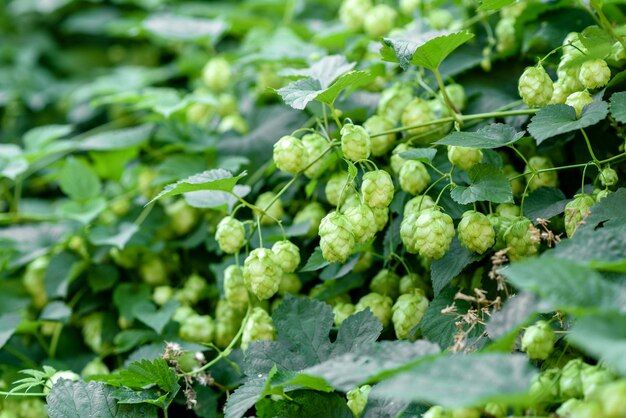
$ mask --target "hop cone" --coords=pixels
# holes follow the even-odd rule
[[[272,247],[272,250],[275,255],[274,259],[277,261],[281,269],[286,273],[290,273],[294,272],[300,263],[300,253],[298,247],[290,241],[286,240],[276,242]]]
[[[555,334],[551,326],[545,321],[538,321],[537,323],[527,328],[522,339],[521,345],[522,351],[526,352],[531,360],[532,359],[545,360],[554,349]]]
[[[574,199],[566,204],[564,213],[565,221],[565,228],[568,237],[572,237],[576,231],[579,225],[583,223],[585,218],[590,214],[590,208],[595,204],[595,200],[593,196],[585,194],[581,194],[576,196]]]
[[[250,252],[250,253],[244,262],[243,273],[246,287],[261,300],[268,299],[276,293],[279,287],[283,272],[279,264],[276,260],[276,256],[270,249],[259,248]]]
[[[355,306],[355,312],[359,312],[369,308],[376,317],[380,320],[384,327],[388,326],[391,316],[391,311],[393,303],[392,298],[376,293],[369,293],[361,298]]]
[[[361,189],[364,203],[371,208],[387,208],[393,199],[394,193],[394,187],[390,174],[383,170],[377,170],[375,171],[371,171],[363,175]]]
[[[330,262],[337,262],[344,263],[352,252],[356,243],[353,226],[343,214],[333,211],[324,218],[320,224],[319,233],[321,238],[320,245],[324,259]]]
[[[539,238],[536,230],[529,219],[524,218],[520,218],[516,220],[509,226],[504,234],[504,240],[508,250],[507,255],[512,262],[520,259],[537,253],[539,245]]]
[[[477,164],[482,160],[483,154],[481,150],[479,149],[462,147],[458,146],[448,146],[448,158],[452,165],[456,166],[465,171],[468,171],[472,167]]]
[[[241,346],[242,350],[246,350],[250,342],[259,341],[274,340],[276,331],[272,319],[266,311],[259,307],[254,307],[244,327],[242,335]]]
[[[376,220],[374,214],[370,208],[363,204],[358,204],[358,205],[350,208],[344,212],[345,217],[352,226],[355,239],[357,244],[366,242],[373,238],[377,230]]]
[[[371,152],[373,156],[383,156],[393,147],[396,137],[395,133],[392,133],[383,135],[371,137]],[[378,133],[389,130],[394,128],[394,124],[391,120],[379,115],[374,115],[364,122],[363,126],[371,136]]]
[[[236,265],[229,265],[224,271],[224,284],[223,282],[225,296],[226,300],[233,306],[241,309],[246,307],[249,301],[247,288],[244,281],[243,269]]]
[[[482,254],[488,249],[494,245],[495,241],[495,233],[494,229],[486,215],[475,211],[466,211],[463,216],[458,226],[458,237],[461,245],[472,251]]]
[[[450,216],[435,209],[428,209],[420,213],[415,222],[414,238],[416,246],[420,255],[432,259],[438,259],[442,257],[449,248],[455,233],[453,222]]]
[[[544,106],[550,102],[553,92],[553,83],[549,76],[542,67],[528,67],[520,77],[518,87],[519,94],[522,99],[529,107]]]
[[[399,177],[399,182],[403,191],[414,195],[420,193],[426,189],[431,179],[424,164],[419,161],[414,160],[410,160],[405,162],[400,170]]]
[[[587,89],[596,89],[605,86],[609,81],[611,76],[611,72],[606,62],[602,59],[595,59],[584,62],[581,67],[578,75],[580,83]]]
[[[219,223],[216,231],[215,238],[221,250],[228,254],[233,254],[239,251],[245,243],[245,231],[243,223],[230,216],[225,216]]]
[[[283,136],[274,144],[273,153],[273,160],[277,167],[281,170],[291,174],[296,174],[304,169],[308,164],[309,159],[307,151],[301,140],[292,136]]]
[[[429,301],[421,290],[414,290],[413,292],[400,295],[392,308],[392,321],[394,325],[395,332],[398,339],[406,339],[410,336],[410,331],[418,325],[422,319],[429,305]]]
[[[341,130],[341,147],[344,155],[348,160],[356,161],[366,159],[370,156],[371,150],[371,140],[369,135],[365,129],[361,126],[350,124],[345,124]]]

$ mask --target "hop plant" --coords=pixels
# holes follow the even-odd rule
[[[248,291],[244,279],[243,270],[238,265],[229,265],[224,271],[224,280],[223,284],[225,297],[230,304],[235,307],[241,309],[247,306],[249,302]]]
[[[355,313],[355,306],[351,303],[338,303],[333,307],[334,321],[335,325],[338,327],[350,316]]]
[[[139,270],[139,274],[143,281],[152,286],[163,285],[168,282],[168,275],[166,266],[162,259],[157,256],[149,256],[143,260]]]
[[[599,365],[593,366],[585,365],[581,372],[581,381],[583,393],[585,399],[592,399],[596,398],[601,389],[609,383],[615,380],[614,374]]]
[[[504,234],[504,240],[508,250],[507,255],[512,262],[534,254],[538,252],[539,243],[538,230],[535,228],[530,220],[526,218],[518,218],[517,220],[513,221]]]
[[[412,254],[417,254],[419,251],[417,240],[417,235],[415,234],[417,222],[421,212],[405,212],[404,216],[401,222],[400,231],[400,235],[402,242],[406,249],[406,251]]]
[[[241,324],[243,311],[234,307],[226,300],[219,300],[215,312],[215,335],[214,339],[217,346],[221,348],[226,348],[236,336]]]
[[[276,194],[272,192],[265,192],[258,196],[255,205],[265,211],[268,216],[263,215],[259,215],[260,219],[260,223],[263,225],[269,225],[275,223],[274,219],[279,220],[284,217],[284,211],[283,207],[282,202],[280,198],[276,199]]]
[[[327,154],[320,158],[320,157],[327,149],[329,145],[328,141],[323,136],[318,133],[311,133],[303,136],[301,140],[306,152],[308,159],[306,165],[307,166],[311,165],[303,172],[308,178],[315,179],[321,176],[324,172],[332,163],[333,158],[332,154]]]
[[[322,219],[319,230],[320,240],[320,245],[324,259],[330,262],[337,262],[344,263],[350,255],[355,246],[356,242],[353,226],[343,214],[333,211]]]
[[[182,339],[187,341],[201,343],[207,343],[212,342],[215,330],[215,325],[213,319],[207,315],[196,315],[198,314],[190,316],[183,321],[179,330],[179,334]]]
[[[366,12],[373,7],[371,0],[344,0],[339,10],[339,18],[346,27],[351,30],[359,30],[362,28]]]
[[[307,166],[309,159],[307,151],[301,140],[293,136],[288,135],[282,137],[274,144],[273,153],[273,160],[277,167],[281,170],[291,174],[296,174],[303,170]]]
[[[435,207],[435,202],[430,196],[426,195],[419,195],[411,199],[405,204],[404,211],[405,216],[412,214],[421,212],[423,210],[430,209]]]
[[[165,207],[165,211],[170,220],[171,226],[175,234],[179,236],[187,234],[195,225],[198,219],[198,213],[196,209],[188,205],[184,200],[180,199],[172,204]]]
[[[279,295],[283,296],[287,294],[298,294],[302,286],[300,279],[296,273],[285,273],[282,277],[280,283],[278,291]]]
[[[568,96],[573,92],[570,87],[566,80],[562,79],[558,79],[553,85],[553,92],[552,97],[549,104],[564,104]]]
[[[328,202],[329,203],[334,206],[337,206],[344,202],[348,194],[348,187],[346,186],[347,178],[347,173],[341,172],[337,172],[332,175],[328,180],[325,187],[325,195]]]
[[[399,182],[402,190],[413,195],[420,193],[426,189],[431,180],[430,176],[425,166],[422,162],[414,160],[408,160],[402,167],[399,174]]]
[[[550,169],[554,167],[551,160],[545,157],[535,156],[530,158],[524,172],[526,175],[529,190],[533,191],[541,187],[556,187],[558,184],[558,177],[556,171],[548,171],[535,174],[532,174],[533,168],[535,171],[539,170]]]
[[[420,290],[426,293],[428,286],[424,280],[419,274],[412,272],[404,276],[400,279],[399,288],[400,294],[406,294],[410,293],[415,290]]]
[[[225,216],[219,223],[216,230],[215,238],[220,248],[224,253],[231,254],[237,253],[242,248],[245,243],[245,229],[243,223],[230,216]]]
[[[598,396],[597,395],[598,401],[602,406],[602,410],[605,418],[617,418],[626,416],[626,404],[623,399],[626,399],[626,380],[620,380],[603,387]]]
[[[408,160],[406,160],[399,155],[402,153],[408,151],[411,149],[409,145],[405,143],[401,143],[394,148],[390,160],[390,165],[393,173],[398,174],[404,164]]]
[[[553,83],[549,76],[541,66],[537,66],[535,67],[529,67],[524,71],[519,80],[518,88],[519,94],[523,101],[530,107],[543,106],[547,105],[551,100],[553,92]]]
[[[500,216],[511,218],[515,218],[521,215],[521,208],[513,203],[501,203],[496,208],[496,214]]]
[[[394,26],[397,15],[397,12],[389,6],[385,4],[379,4],[368,10],[365,14],[363,25],[366,33],[370,36],[375,37],[379,37],[388,33]]]
[[[268,299],[274,295],[278,290],[283,272],[277,260],[275,255],[270,249],[259,248],[252,251],[245,260],[243,269],[244,281],[247,288],[261,300]]]
[[[526,352],[530,359],[541,360],[546,360],[554,348],[555,338],[555,334],[551,326],[545,321],[538,321],[537,323],[527,328],[522,339],[521,345],[522,351]]]
[[[394,124],[391,120],[379,115],[375,115],[367,119],[363,124],[363,126],[370,135],[371,143],[371,152],[373,156],[383,156],[392,148],[396,140],[396,136],[395,133],[390,133],[373,137],[371,136],[394,128]]]
[[[565,227],[566,233],[569,239],[573,236],[579,226],[583,223],[585,218],[590,214],[590,208],[596,203],[595,199],[592,195],[584,194],[578,195],[572,200],[565,205],[564,213]]]
[[[473,148],[469,148],[457,146],[448,146],[448,158],[451,164],[463,170],[467,171],[482,160],[483,154],[480,149]]]
[[[520,173],[516,171],[516,169],[511,165],[505,165],[503,168],[503,173],[509,178],[514,178],[510,181],[512,192],[515,197],[521,197],[524,192],[525,186],[523,177],[519,176]]]
[[[413,290],[411,293],[403,294],[399,296],[392,308],[392,320],[395,332],[398,339],[406,339],[410,336],[410,331],[420,323],[428,307],[429,302],[422,290]]]
[[[610,187],[616,185],[619,180],[617,172],[613,169],[609,167],[606,167],[599,173],[598,177],[602,186],[606,187]]]
[[[415,221],[415,228],[413,232],[413,236],[415,247],[418,251],[419,255],[432,259],[439,259],[446,253],[449,248],[455,233],[453,221],[450,216],[433,208],[421,212]]]
[[[405,108],[402,114],[401,119],[402,125],[406,126],[410,126],[422,124],[432,121],[436,118],[432,109],[428,102],[419,98],[415,98]],[[407,133],[411,135],[418,135],[429,131],[432,127],[426,126],[421,127],[416,127],[408,130]]]
[[[371,140],[367,131],[361,126],[348,123],[341,128],[341,145],[342,151],[345,157],[350,160],[355,161],[366,159],[370,156],[371,150]]]
[[[458,237],[461,245],[472,251],[482,254],[488,249],[494,245],[495,241],[495,233],[494,229],[486,215],[475,211],[466,211],[463,215],[458,227]]]
[[[359,204],[346,210],[344,214],[346,219],[352,226],[355,239],[357,244],[366,242],[373,238],[377,231],[376,220],[374,214],[370,208],[363,204]]]
[[[371,208],[372,211],[374,215],[376,227],[377,232],[378,231],[382,231],[386,225],[389,219],[389,210],[388,206],[383,208]]]
[[[427,22],[433,29],[438,30],[443,30],[449,28],[453,21],[454,17],[451,12],[445,9],[434,8],[430,12],[427,17]]]
[[[311,202],[301,209],[295,216],[293,220],[293,224],[296,225],[307,222],[309,222],[310,226],[306,234],[309,238],[310,237],[316,236],[319,228],[320,223],[322,219],[326,214],[326,212],[321,204],[317,202]]]
[[[499,53],[509,54],[515,52],[518,46],[515,29],[516,18],[502,18],[497,22],[495,29],[496,40],[497,40],[496,48]]]
[[[84,342],[94,353],[101,353],[106,343],[103,340],[102,335],[104,327],[104,317],[102,312],[94,312],[82,318],[82,325],[81,330]]]
[[[584,91],[576,92],[569,95],[564,103],[574,108],[576,113],[576,117],[579,118],[585,106],[590,105],[593,101],[593,99],[587,90]]]
[[[543,371],[534,377],[531,383],[529,391],[530,396],[537,402],[541,402],[554,399],[559,397],[559,380],[561,371],[555,368],[551,368]]]
[[[374,170],[363,175],[361,189],[364,203],[371,208],[387,208],[393,199],[394,191],[393,182],[389,173],[383,170]]]
[[[275,243],[272,247],[272,251],[275,256],[274,258],[278,263],[281,269],[286,273],[293,273],[299,265],[301,260],[300,255],[299,248],[289,240],[283,240]]]
[[[393,272],[387,269],[383,269],[376,274],[372,280],[369,287],[371,291],[383,295],[388,296],[394,300],[398,297],[399,293],[399,287],[400,277]]]
[[[606,62],[602,59],[595,59],[584,62],[581,66],[578,76],[580,83],[587,89],[596,89],[605,86],[609,81],[611,76],[611,72]]]
[[[450,411],[444,409],[443,407],[439,406],[433,406],[427,410],[422,416],[422,418],[453,418],[450,412]]]
[[[413,99],[413,94],[412,89],[410,86],[397,83],[382,92],[377,109],[377,114],[391,121],[395,125],[400,119],[405,108]]]
[[[572,359],[563,367],[559,381],[559,387],[561,395],[564,399],[571,398],[579,398],[583,396],[581,373],[584,366],[582,359]]]
[[[454,107],[458,110],[463,110],[466,104],[467,100],[466,94],[463,86],[456,83],[445,86],[445,90],[448,97],[452,103]],[[440,90],[439,94],[440,102],[444,100],[443,95]]]
[[[248,347],[250,342],[257,341],[271,341],[275,339],[276,331],[272,320],[268,313],[263,309],[259,307],[254,307],[243,329],[241,344],[241,348],[245,351]]]
[[[347,392],[346,396],[347,398],[347,404],[349,408],[352,412],[355,417],[359,417],[365,408],[368,398],[369,393],[371,390],[371,385],[362,385],[364,386],[357,387]]]
[[[391,317],[391,311],[393,303],[392,298],[376,293],[369,293],[361,298],[355,306],[355,312],[359,312],[369,308],[372,312],[380,321],[384,327],[388,327]]]
[[[202,78],[206,86],[211,90],[215,92],[223,91],[229,86],[231,77],[231,70],[230,65],[226,59],[222,57],[216,57],[207,62],[202,71]]]

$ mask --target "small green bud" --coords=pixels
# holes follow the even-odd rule
[[[522,339],[521,347],[523,351],[527,353],[530,359],[543,360],[547,359],[554,348],[555,334],[551,326],[545,321],[538,321],[536,324],[527,328]]]
[[[368,395],[371,390],[371,385],[363,385],[363,386],[355,388],[347,392],[346,396],[347,398],[347,404],[349,408],[352,412],[355,417],[359,417],[365,408],[368,399]]]
[[[207,87],[211,90],[217,92],[224,90],[229,86],[231,77],[231,70],[230,65],[226,59],[222,57],[217,57],[210,60],[205,66],[202,71],[202,78]]]
[[[226,216],[218,223],[215,238],[220,248],[224,253],[231,254],[237,253],[242,248],[245,243],[245,229],[243,223],[236,219],[230,216]]]

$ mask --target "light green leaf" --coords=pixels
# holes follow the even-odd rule
[[[142,145],[149,139],[155,126],[148,124],[135,127],[94,133],[82,138],[78,145],[78,149],[82,150],[97,151],[106,151],[130,148]]]
[[[435,157],[437,150],[432,148],[417,148],[411,150],[400,153],[399,156],[404,159],[409,160],[415,160],[423,162],[432,162]]]
[[[143,27],[150,33],[159,37],[174,41],[199,41],[208,40],[214,43],[218,40],[227,28],[226,23],[220,20],[213,20],[168,14],[151,15],[143,21]]]
[[[383,56],[387,58],[391,56],[389,49],[395,54],[395,58],[404,70],[408,69],[410,64],[421,66],[431,70],[436,70],[444,59],[456,49],[475,36],[467,31],[454,32],[442,31],[432,31],[423,33],[418,31],[409,31],[394,38],[384,38],[383,42],[385,46],[382,52]]]
[[[310,66],[309,68],[303,69],[289,69],[281,71],[280,74],[284,76],[295,76],[311,78],[318,81],[322,89],[326,89],[338,78],[354,68],[355,63],[349,63],[344,56],[338,55],[332,55],[324,57]]]
[[[331,264],[323,258],[321,250],[319,247],[316,247],[313,253],[312,253],[304,267],[299,272],[309,272],[318,270],[325,267]]]
[[[161,334],[164,328],[172,317],[179,305],[178,301],[172,299],[169,301],[158,310],[152,302],[144,301],[133,306],[133,316],[154,330],[157,334]]]
[[[61,217],[75,220],[85,225],[89,224],[101,213],[107,208],[107,200],[103,197],[99,197],[83,201],[79,201],[67,200],[58,205],[58,213]]]
[[[470,186],[457,186],[450,193],[453,200],[461,204],[467,204],[479,201],[489,201],[495,203],[500,203],[513,202],[512,189],[507,177],[500,170],[493,166],[486,164],[478,164],[471,168],[468,174],[470,179]]]
[[[73,127],[70,125],[46,125],[29,130],[23,137],[24,144],[26,151],[39,151],[51,142],[67,135],[72,131]]]
[[[70,307],[64,303],[60,301],[54,301],[47,304],[42,311],[39,318],[41,320],[52,321],[56,321],[66,323],[70,317],[72,312]]]
[[[129,240],[140,230],[137,224],[127,222],[123,222],[118,225],[110,227],[99,225],[92,230],[89,236],[89,241],[95,245],[110,245],[123,250]]]
[[[589,26],[577,35],[582,45],[584,52],[583,54],[579,54],[572,59],[567,61],[563,68],[567,69],[571,68],[578,67],[587,61],[597,59],[604,59],[611,54],[614,41],[613,37],[605,30],[597,26]],[[573,50],[575,47],[566,47],[563,52],[570,52],[567,50]]]
[[[493,149],[509,145],[518,141],[524,136],[524,132],[517,132],[512,126],[500,123],[493,123],[474,132],[453,132],[435,143],[438,145],[450,145],[471,148]]]
[[[375,78],[374,72],[366,71],[358,71],[351,71],[341,76],[328,88],[319,94],[316,98],[319,101],[329,104],[333,103],[340,93],[345,90],[348,94],[358,88],[371,83]]]
[[[610,99],[610,108],[611,116],[617,121],[621,123],[626,123],[626,92],[619,92],[612,95]]]
[[[626,312],[626,291],[619,286],[604,279],[599,273],[583,265],[563,259],[545,256],[540,258],[533,258],[517,262],[499,270],[513,285],[520,289],[532,292],[539,296],[542,300],[550,304],[552,308],[574,313],[599,312]]]
[[[620,315],[603,315],[599,316],[586,316],[578,319],[571,329],[567,337],[568,341],[593,357],[602,362],[619,373],[624,377],[626,377],[626,345],[626,316]]]
[[[504,401],[509,405],[525,400],[530,382],[536,373],[529,364],[526,356],[519,354],[481,354],[461,355],[442,356],[432,361],[420,363],[415,367],[380,383],[372,389],[370,396],[378,396],[388,398],[437,404],[447,408],[453,408],[478,405],[488,402]]]
[[[8,313],[0,316],[0,349],[3,347],[13,334],[17,328],[21,321],[21,315],[14,313]]]
[[[590,104],[583,109],[580,118],[577,119],[575,111],[573,107],[563,104],[549,105],[541,109],[532,119],[528,129],[529,133],[536,139],[538,144],[551,137],[583,128],[594,125],[604,119],[608,113],[608,105],[605,101],[598,100]]]
[[[0,177],[5,177],[14,180],[28,169],[28,161],[23,155],[23,153],[20,147],[14,144],[0,144]]]
[[[197,208],[213,208],[215,209],[224,207],[229,213],[238,202],[236,197],[229,193],[221,191],[204,190],[202,191],[198,191],[186,193],[183,195],[186,202],[191,206]],[[232,193],[242,198],[249,194],[251,190],[251,187],[246,185],[235,185],[233,189]]]
[[[502,8],[512,4],[518,0],[483,0],[481,6],[476,10],[481,11],[496,11]]]
[[[190,192],[202,190],[214,190],[226,192],[232,192],[238,180],[247,174],[245,171],[237,176],[233,176],[229,171],[222,169],[213,169],[200,173],[166,186],[161,192],[148,203],[149,204],[159,199],[170,196],[174,196]]]
[[[98,197],[101,191],[101,183],[95,171],[87,164],[70,156],[66,161],[59,175],[59,184],[63,192],[68,196],[77,201],[83,201]]]
[[[452,242],[450,248],[443,257],[437,260],[433,260],[430,264],[430,270],[431,278],[434,294],[437,295],[449,284],[451,280],[458,276],[468,265],[481,259],[481,255],[470,251],[461,245],[458,239],[455,237]]]

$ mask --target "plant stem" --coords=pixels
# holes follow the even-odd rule
[[[433,71],[438,84],[442,95],[447,106],[455,121],[460,125],[462,124],[462,120],[460,117],[459,111],[456,108],[449,97],[445,89],[445,85],[442,78],[438,68],[433,70]]]
[[[52,336],[50,345],[49,356],[52,360],[55,357],[58,344],[61,333],[63,328],[63,324],[62,323],[58,323],[55,328]]]
[[[10,396],[23,397],[45,397],[48,395],[44,393],[40,393],[16,392],[10,392],[0,391],[0,395],[4,395],[8,397]]]
[[[513,150],[524,162],[526,166],[527,167],[534,173],[536,172],[535,168],[530,165],[524,155],[516,148],[512,145],[510,145],[509,148]]]
[[[592,149],[591,144],[587,135],[584,129],[582,128],[580,129],[582,133],[584,138],[591,157],[593,161],[596,165],[599,165],[600,164],[598,159],[596,157]]]
[[[614,29],[611,23],[607,18],[604,13],[601,6],[599,7],[595,7],[594,1],[590,2],[591,7],[595,10],[598,15],[602,27],[615,39],[626,49],[626,42],[623,37],[618,34]]]

